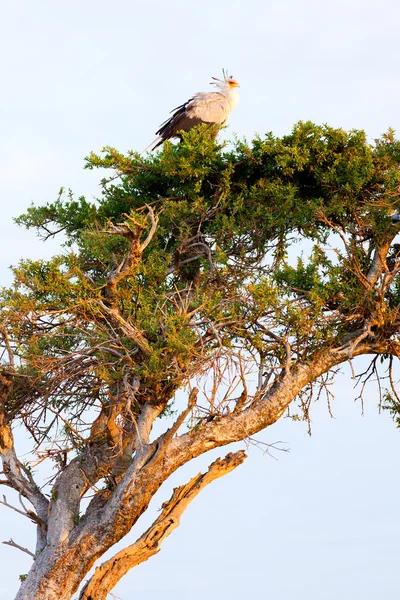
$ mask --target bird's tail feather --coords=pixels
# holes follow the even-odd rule
[[[164,140],[163,139],[161,136],[158,136],[155,140],[140,153],[143,154],[146,152],[150,152],[154,150],[160,145],[161,145]]]

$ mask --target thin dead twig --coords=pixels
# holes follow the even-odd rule
[[[22,507],[23,505],[24,510],[21,510],[14,506],[8,503],[7,499],[5,495],[3,495],[3,500],[0,500],[0,503],[18,513],[28,518],[34,523],[38,525],[44,525],[43,521],[34,512],[27,509],[26,508],[23,503],[21,499],[21,494],[19,494],[20,496],[20,500]]]
[[[11,537],[9,541],[3,541],[2,543],[9,546],[14,547],[29,555],[34,559],[36,558],[36,555],[26,548],[18,544],[17,544]]]

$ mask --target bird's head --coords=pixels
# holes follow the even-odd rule
[[[223,74],[223,79],[215,78],[217,77],[212,77],[213,81],[212,80],[211,84],[216,86],[222,89],[226,89],[230,90],[236,88],[236,87],[240,87],[238,82],[230,75],[228,75],[228,72],[224,69],[222,70]]]

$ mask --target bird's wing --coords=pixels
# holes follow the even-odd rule
[[[144,151],[153,151],[166,140],[175,136],[178,131],[182,130],[189,131],[194,124],[199,124],[203,121],[191,119],[187,116],[186,111],[187,108],[194,99],[194,97],[187,101],[187,102],[171,111],[174,114],[164,122],[161,125],[159,129],[156,133],[157,137]]]
[[[173,137],[176,132],[180,130],[187,131],[196,124],[203,122],[193,114],[191,112],[191,107],[196,98],[191,98],[187,102],[171,111],[174,114],[162,124],[156,134],[166,139]],[[199,122],[195,124],[194,119]]]
[[[211,124],[224,124],[229,116],[231,109],[228,99],[222,94],[214,91],[210,93],[199,93],[182,105],[172,110],[173,115],[162,124],[156,134],[158,136],[146,150],[154,150],[166,140],[175,137],[179,131],[189,131],[193,126],[204,123]]]
[[[162,124],[160,129],[155,133],[164,140],[173,137],[181,130],[188,131],[194,126],[202,123],[217,124],[223,124],[228,118],[230,111],[229,104],[226,98],[223,94],[214,92],[210,93],[200,93],[195,96],[182,105],[173,110],[172,116]]]

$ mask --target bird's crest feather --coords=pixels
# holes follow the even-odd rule
[[[209,84],[213,85],[217,85],[218,86],[226,84],[228,81],[233,80],[233,76],[232,75],[228,75],[228,71],[227,70],[223,68],[222,71],[223,75],[223,79],[218,78],[216,77],[212,77],[213,81]]]

